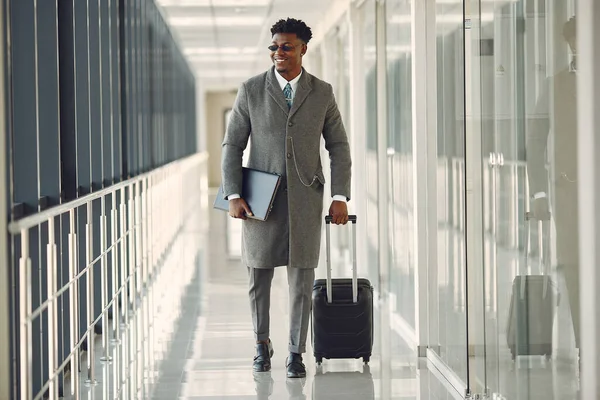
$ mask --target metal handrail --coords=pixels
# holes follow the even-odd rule
[[[198,153],[112,186],[11,223],[9,229],[12,237],[21,237],[19,267],[19,323],[16,327],[20,340],[18,357],[20,365],[20,398],[38,400],[47,396],[51,400],[57,398],[59,380],[69,363],[71,392],[79,399],[81,387],[79,374],[83,342],[87,342],[87,383],[91,388],[96,383],[94,329],[97,324],[102,324],[102,361],[111,361],[110,344],[111,340],[123,349],[124,360],[115,381],[118,392],[128,389],[132,398],[138,390],[144,390],[140,361],[128,358],[143,351],[142,342],[153,336],[155,314],[162,312],[152,307],[158,292],[177,308],[177,300],[173,303],[172,285],[164,280],[171,280],[180,270],[183,254],[172,249],[182,249],[188,227],[194,228],[199,204],[206,205],[202,197],[207,155]],[[32,353],[34,321],[43,321],[43,315],[47,315],[47,360],[42,360],[50,374],[34,394],[32,369],[34,357],[40,356]],[[69,219],[63,229],[69,240],[62,242],[63,260],[68,277],[58,285],[59,256],[55,231],[56,219],[64,215]],[[65,339],[70,340],[63,359],[59,360],[58,347],[58,301],[67,294],[69,298],[63,311],[70,321],[62,330]],[[30,230],[38,228],[48,234],[44,242],[38,242],[40,250],[46,247],[46,265],[37,265],[41,258],[32,259],[30,252]],[[32,307],[33,271],[46,269],[47,298]],[[94,205],[95,200],[101,200],[99,230],[95,232]],[[86,288],[87,307],[82,309],[79,298],[80,288]],[[78,208],[84,206],[85,227],[78,225]],[[198,185],[184,191],[185,184],[189,179],[197,181]],[[99,239],[99,255],[94,257],[94,238]],[[100,271],[101,281],[95,284],[94,271]],[[194,264],[188,259],[185,263],[190,271]],[[109,323],[109,313],[112,309],[112,327]],[[98,310],[93,303],[99,300],[101,304]],[[80,321],[82,315],[87,316],[86,321]]]
[[[16,235],[21,233],[21,231],[32,228],[46,222],[51,218],[56,217],[69,211],[72,209],[80,207],[90,202],[104,197],[124,188],[126,188],[147,178],[168,167],[183,163],[192,158],[199,157],[199,163],[208,160],[208,154],[204,153],[198,153],[175,161],[148,172],[136,176],[125,181],[120,182],[110,186],[88,194],[73,200],[66,203],[60,204],[48,209],[9,223],[8,230],[11,235]]]

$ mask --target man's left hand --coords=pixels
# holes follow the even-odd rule
[[[332,216],[332,222],[337,225],[345,225],[348,221],[348,211],[346,202],[340,201],[333,201],[330,207],[329,211],[329,215]]]

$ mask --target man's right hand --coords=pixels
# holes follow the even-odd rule
[[[550,212],[548,198],[544,197],[542,198],[534,199],[532,205],[532,215],[534,219],[541,221],[549,221],[551,218],[551,214]]]
[[[229,215],[234,218],[245,220],[247,219],[247,216],[251,216],[253,215],[246,201],[242,198],[235,199],[229,200]]]

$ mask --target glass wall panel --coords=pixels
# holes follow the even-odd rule
[[[390,286],[392,308],[411,328],[415,330],[415,287],[414,242],[413,164],[412,121],[412,90],[411,17],[411,0],[391,0],[386,3],[386,26],[387,44],[386,42],[388,101],[388,149],[387,153],[389,202],[389,251],[391,287]]]
[[[11,0],[6,2],[7,44],[10,49],[6,59],[7,109],[7,154],[10,192],[8,214],[11,222],[77,198],[140,172],[196,152],[195,79],[154,1],[90,0],[62,1]],[[52,374],[48,362],[48,309],[32,319],[32,352],[34,356],[30,383],[34,398],[48,396],[44,384]],[[48,243],[48,231],[42,224],[39,230],[32,229],[29,236],[31,265],[33,272],[31,286],[31,305],[34,310],[48,300],[47,257],[44,243]],[[18,266],[21,245],[19,236],[11,239],[11,349],[16,371],[10,378],[15,390],[20,389],[20,369],[17,356],[20,347],[19,284],[23,275]],[[148,125],[139,125],[144,133],[142,146],[128,148],[143,163],[129,164],[122,162],[135,127],[126,121],[133,119],[144,122],[150,112],[149,108],[133,109],[134,104],[147,105],[155,99],[151,113],[156,120],[164,121],[164,115],[178,113],[180,122],[152,127],[153,136]],[[70,340],[69,291],[57,296],[58,309],[56,357],[61,366],[71,351]],[[58,259],[57,284],[60,288],[69,281],[69,219],[67,215],[55,227]],[[104,308],[100,290],[95,290],[95,309],[87,310],[87,284],[79,284],[79,317],[82,338],[88,321],[94,321]],[[84,208],[78,208],[76,224],[79,233],[85,231],[86,223],[91,221],[94,234],[91,258],[96,260],[100,250],[100,201],[94,201],[93,216],[88,222]],[[86,269],[86,240],[78,234],[78,268]],[[132,75],[127,71],[136,53],[138,89],[144,81],[143,91],[131,91]],[[101,284],[100,269],[97,263],[83,279],[92,276],[96,288]],[[150,166],[150,141],[162,156]],[[165,105],[166,91],[179,101],[169,111]],[[64,368],[58,371],[57,393],[63,393]],[[107,281],[111,282],[110,256],[107,265]],[[176,150],[164,156],[166,147]],[[150,31],[153,41],[143,39]],[[159,51],[164,50],[163,58],[159,58]],[[142,44],[149,47],[142,53]],[[170,82],[164,77],[171,73]]]
[[[579,346],[577,164],[577,114],[576,95],[577,67],[575,2],[571,0],[544,1],[540,0],[499,1],[481,2],[480,55],[475,61],[481,65],[481,78],[473,88],[481,93],[482,153],[486,162],[483,167],[485,228],[484,237],[486,357],[487,385],[491,393],[512,399],[577,399],[577,350]]]
[[[333,30],[334,32],[330,40],[330,48],[332,52],[332,65],[333,69],[332,82],[337,103],[349,141],[352,143],[350,117],[350,59],[351,55],[350,48],[350,38],[348,24],[344,17],[339,25]],[[332,242],[341,252],[340,263],[339,267],[342,268],[337,272],[343,276],[349,276],[348,269],[344,270],[344,265],[348,265],[351,261],[351,249],[350,245],[351,235],[351,229],[336,229],[332,234]],[[328,153],[322,153],[323,159],[328,159]],[[328,199],[326,199],[326,207],[329,207]],[[365,223],[361,219],[361,223]]]
[[[465,192],[465,119],[463,2],[436,1],[437,75],[437,165],[438,243],[437,288],[438,292],[437,315],[431,315],[432,325],[439,327],[439,331],[432,333],[432,339],[436,341],[438,346],[433,348],[444,363],[453,371],[463,384],[468,385],[468,361],[466,269]]]
[[[374,283],[379,281],[379,258],[378,254],[379,248],[378,215],[378,162],[377,139],[377,90],[376,35],[376,1],[366,1],[362,7],[364,48],[363,49],[366,109],[365,114],[366,162],[365,168],[366,174],[366,208],[365,222],[367,226],[367,233],[368,241],[367,246],[368,276]]]

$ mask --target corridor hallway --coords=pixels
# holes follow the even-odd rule
[[[97,362],[98,383],[94,386],[80,385],[80,399],[108,399],[215,400],[220,399],[243,400],[311,400],[337,399],[354,400],[384,399],[389,400],[446,400],[463,398],[457,392],[448,390],[427,367],[426,361],[420,361],[401,339],[387,329],[380,329],[379,310],[376,306],[376,337],[373,355],[369,367],[364,368],[361,360],[325,360],[321,371],[316,368],[310,344],[304,358],[308,374],[306,379],[295,380],[286,378],[284,365],[287,347],[288,306],[285,268],[277,270],[273,284],[271,312],[271,336],[274,346],[273,370],[269,373],[253,374],[251,366],[254,353],[253,332],[248,303],[246,273],[239,260],[228,256],[226,234],[227,224],[226,213],[209,209],[199,211],[195,217],[210,215],[209,221],[201,217],[198,229],[185,229],[184,241],[190,246],[196,246],[189,241],[196,240],[200,242],[199,263],[184,263],[180,269],[171,265],[165,265],[175,283],[172,291],[164,291],[162,301],[170,300],[156,318],[152,329],[155,340],[151,346],[145,343],[140,347],[144,349],[154,348],[154,354],[144,357],[142,350],[130,365],[139,365],[137,377],[126,372],[118,377],[120,368],[124,362],[121,349],[129,334],[124,330],[122,342],[111,345],[112,363]],[[382,357],[382,333],[386,338],[386,356]],[[317,273],[318,278],[326,272],[320,268]],[[180,250],[176,244],[174,252]]]
[[[600,400],[600,324],[595,321],[600,305],[600,184],[600,89],[598,67],[600,0],[471,0],[0,0],[0,76],[0,123],[4,128],[0,151],[0,315],[0,400],[115,399],[347,399]],[[310,176],[327,212],[334,196],[347,195],[349,213],[358,215],[356,252],[359,277],[369,279],[374,287],[374,353],[367,371],[358,360],[327,360],[318,372],[308,343],[306,381],[287,381],[284,366],[288,344],[288,287],[284,268],[277,269],[272,297],[272,337],[276,353],[271,374],[252,375],[254,344],[245,265],[240,262],[240,223],[211,208],[217,188],[223,184],[223,144],[230,131],[240,138],[243,165],[285,175],[284,190]],[[297,55],[305,71],[296,103],[284,86],[256,90],[242,83],[259,74],[280,81],[273,65],[278,51]],[[330,163],[329,145],[308,150],[299,142],[328,135],[333,120],[337,137],[347,136],[352,166],[349,188],[338,194],[338,168]],[[350,231],[335,227],[332,237],[334,277],[350,277]],[[244,111],[243,97],[263,97],[270,111]],[[285,26],[297,47],[283,46],[268,28]],[[323,237],[317,279],[326,275]],[[266,152],[261,139],[289,147]],[[322,118],[311,110],[325,104],[329,112]],[[238,133],[233,121],[248,113]],[[290,204],[306,200],[289,191]],[[274,109],[278,123],[265,122]]]

